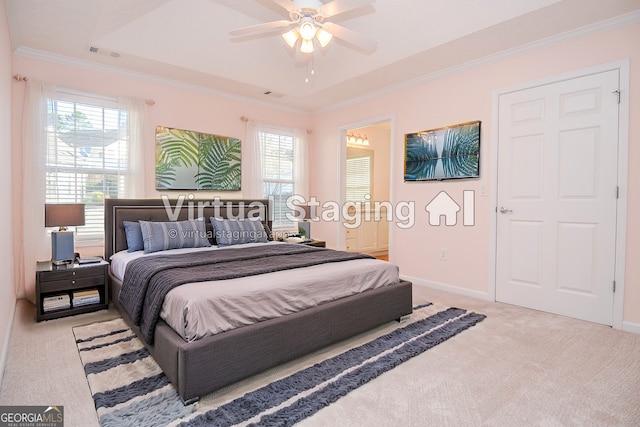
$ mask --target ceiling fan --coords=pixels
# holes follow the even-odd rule
[[[334,0],[324,5],[320,0],[269,0],[287,11],[289,15],[290,20],[281,20],[240,28],[229,32],[231,36],[239,37],[253,35],[270,35],[277,31],[281,34],[287,44],[293,48],[300,40],[300,51],[304,53],[311,53],[315,50],[314,43],[319,43],[321,47],[325,47],[333,37],[340,39],[353,48],[364,53],[369,54],[375,51],[377,43],[359,33],[327,20],[340,14],[374,3],[376,0]]]

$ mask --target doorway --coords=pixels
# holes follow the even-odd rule
[[[614,297],[616,278],[624,263],[624,256],[619,252],[620,217],[619,202],[620,112],[620,69],[607,69],[503,94],[498,98],[498,167],[496,217],[496,300],[503,302],[609,325],[614,324]]]
[[[349,212],[349,227],[344,228],[344,246],[347,251],[361,252],[370,254],[382,259],[388,259],[389,239],[389,223],[386,219],[387,212],[379,207],[381,203],[390,201],[391,133],[391,121],[386,120],[357,127],[347,128],[343,141],[344,147],[343,168],[344,172],[342,190],[344,201],[354,205]]]

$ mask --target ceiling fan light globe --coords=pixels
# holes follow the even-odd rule
[[[321,28],[319,28],[316,33],[316,37],[322,48],[326,47],[331,40],[333,36],[328,32],[324,30]]]
[[[282,35],[283,38],[288,45],[292,48],[293,48],[299,37],[299,33],[298,32],[295,28],[283,34]]]
[[[300,26],[299,31],[300,36],[305,40],[311,40],[316,34],[317,28],[313,22],[310,18],[304,18],[304,19]]]
[[[314,50],[313,41],[311,40],[303,39],[300,47],[300,51],[303,53],[313,53],[315,49]]]

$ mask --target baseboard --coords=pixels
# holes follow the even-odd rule
[[[493,301],[489,297],[488,293],[484,292],[476,291],[452,285],[432,281],[410,276],[401,275],[402,279],[409,281],[416,285],[438,290],[452,293],[462,295],[487,301]]]
[[[12,307],[7,328],[5,335],[5,339],[2,345],[2,353],[0,356],[0,385],[3,381],[3,377],[9,349],[10,338],[14,320],[15,318],[15,312],[16,308],[17,300],[15,300],[11,307]]]
[[[401,275],[401,278],[411,282],[415,285],[429,288],[452,293],[466,296],[488,301],[494,301],[489,297],[488,293],[479,292],[447,284],[432,281],[410,276]],[[626,321],[623,321],[622,326],[623,331],[640,334],[640,324]]]
[[[640,334],[640,324],[631,322],[623,321],[622,326],[622,330],[624,331],[631,332],[636,334]]]

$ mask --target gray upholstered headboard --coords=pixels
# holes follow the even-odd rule
[[[223,219],[230,216],[234,218],[258,218],[271,229],[272,223],[269,201],[265,199],[240,199],[234,200],[212,199],[198,199],[191,200],[187,198],[175,199],[164,199],[159,197],[154,199],[105,199],[105,259],[107,260],[116,252],[127,249],[127,245],[123,222],[143,220],[150,221],[170,221],[191,219],[201,217],[206,218],[207,230],[213,235],[209,217],[216,216]]]

